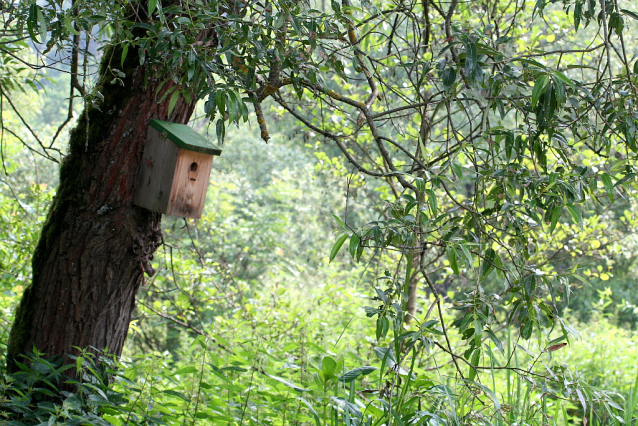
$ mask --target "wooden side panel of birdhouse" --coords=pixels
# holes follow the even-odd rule
[[[174,174],[179,155],[180,148],[167,138],[155,129],[149,126],[138,179],[138,183],[134,199],[134,204],[147,209],[161,213],[167,213],[172,188],[173,184]]]
[[[180,149],[179,156],[177,163],[168,207],[166,213],[170,215],[180,216],[194,218],[200,218],[202,214],[203,209],[212,166],[213,156],[211,155]]]

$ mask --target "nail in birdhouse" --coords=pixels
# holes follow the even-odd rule
[[[135,205],[157,212],[176,216],[200,218],[203,210],[212,165],[213,157],[221,155],[221,150],[191,128],[185,125],[155,120],[151,120],[147,135],[134,201]]]

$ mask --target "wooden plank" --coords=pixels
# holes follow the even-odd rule
[[[138,178],[138,182],[134,199],[134,204],[141,207],[161,213],[166,213],[169,202],[171,189],[173,185],[173,179],[180,149],[172,142],[155,129],[149,126],[148,132]]]
[[[202,214],[211,172],[213,157],[212,155],[206,154],[180,149],[179,156],[177,163],[169,202],[166,214],[194,218],[200,218]]]

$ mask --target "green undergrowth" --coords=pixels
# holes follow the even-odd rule
[[[374,324],[360,307],[367,297],[356,289],[345,290],[329,286],[292,289],[266,288],[231,315],[216,317],[204,334],[184,338],[177,360],[169,352],[138,354],[128,353],[119,363],[107,357],[98,360],[86,354],[75,359],[83,378],[76,380],[76,391],[58,393],[56,389],[66,371],[54,363],[36,357],[24,363],[22,372],[3,377],[0,415],[11,424],[111,424],[115,425],[188,424],[340,425],[495,424],[569,425],[583,422],[586,417],[589,424],[632,424],[637,401],[635,333],[615,327],[603,317],[577,327],[581,337],[572,337],[569,344],[553,352],[540,350],[531,339],[524,345],[513,336],[501,335],[504,344],[502,352],[490,341],[482,342],[486,356],[477,364],[485,368],[470,382],[468,368],[461,368],[467,380],[463,380],[443,352],[431,343],[438,340],[434,337],[416,341],[414,345],[404,338],[404,351],[397,354],[392,339],[374,340]],[[54,405],[54,398],[62,398],[62,404]],[[419,320],[409,329],[416,332]]]

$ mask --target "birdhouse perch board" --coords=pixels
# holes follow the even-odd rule
[[[213,157],[221,155],[221,150],[205,138],[186,125],[166,122],[153,119],[148,129],[134,200],[135,205],[163,214],[194,218],[201,218],[212,166]]]

